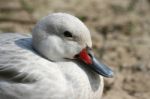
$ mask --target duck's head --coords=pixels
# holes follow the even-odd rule
[[[36,51],[46,58],[52,61],[63,61],[67,59],[71,60],[75,60],[76,59],[81,61],[99,74],[106,77],[111,77],[114,75],[113,74],[112,70],[107,67],[106,65],[102,64],[99,62],[97,60],[94,56],[92,52],[92,45],[91,36],[89,31],[87,27],[77,18],[69,14],[63,13],[53,13],[55,14],[51,14],[45,17],[37,23],[34,29],[32,34],[33,36],[33,46]]]

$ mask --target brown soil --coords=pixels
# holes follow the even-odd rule
[[[65,12],[70,13],[76,16],[82,20],[89,28],[92,34],[92,38],[94,42],[93,47],[97,56],[107,64],[113,68],[115,72],[115,77],[110,79],[105,79],[105,88],[104,92],[103,99],[149,99],[150,95],[150,60],[150,12],[150,0],[0,0],[0,32],[11,32],[26,33],[30,33],[37,20],[49,13],[56,12]]]

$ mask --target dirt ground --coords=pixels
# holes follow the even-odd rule
[[[150,99],[150,0],[0,0],[0,32],[10,32],[27,33],[31,33],[33,27],[38,20],[49,13],[58,12],[66,12],[74,15],[81,19],[88,27],[92,34],[93,43],[93,47],[97,56],[105,63],[111,66],[115,72],[115,78],[105,79],[105,88],[103,96],[103,99]]]

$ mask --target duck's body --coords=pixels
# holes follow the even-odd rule
[[[7,34],[0,34],[0,99],[100,99],[102,93],[103,87],[103,80],[101,76],[82,65],[80,65],[75,61],[58,62],[54,62],[50,61],[45,58],[44,58],[33,49],[32,44],[32,37],[19,34],[10,34],[5,33]]]
[[[0,34],[0,99],[100,99],[102,94],[103,86],[103,80],[100,75],[107,77],[112,77],[113,73],[107,66],[99,62],[94,56],[92,52],[92,43],[90,33],[86,26],[77,18],[71,15],[63,13],[55,13],[49,15],[45,17],[36,24],[33,30],[32,36],[26,35],[8,33],[10,34]]]

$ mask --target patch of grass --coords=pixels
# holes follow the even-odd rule
[[[126,9],[119,5],[112,5],[110,6],[112,10],[116,13],[122,13],[126,12]]]
[[[85,16],[77,16],[80,20],[84,22],[87,21],[88,18]]]
[[[11,32],[15,32],[15,30],[11,27],[7,27],[5,28],[0,28],[0,30],[3,34],[3,32],[9,32],[7,33]]]
[[[132,34],[134,27],[135,29],[135,24],[134,26],[133,22],[128,22],[127,24],[126,22],[124,33],[125,31],[125,35],[129,35],[128,36]]]
[[[138,0],[131,0],[127,9],[127,11],[131,11],[134,10],[135,5],[137,4]]]
[[[32,6],[30,4],[29,6],[29,2],[28,4],[25,0],[20,0],[21,6],[22,4],[23,9],[30,13],[32,13],[34,10]]]
[[[118,5],[112,5],[110,6],[112,10],[116,13],[125,13],[133,11],[135,7],[139,0],[131,0],[127,7],[125,7]]]

